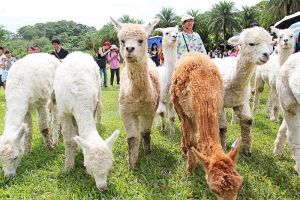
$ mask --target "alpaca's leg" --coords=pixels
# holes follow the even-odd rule
[[[139,147],[140,143],[139,126],[138,120],[137,116],[126,114],[122,114],[122,110],[121,112],[121,117],[123,121],[126,131],[127,134],[128,146],[129,164],[131,168],[135,168],[138,161]]]
[[[232,115],[231,124],[236,124],[238,120],[237,116],[233,110],[232,111]]]
[[[226,146],[226,139],[227,127],[227,123],[226,114],[224,108],[223,108],[221,112],[219,117],[219,121],[220,141],[223,148],[224,150]]]
[[[271,99],[272,104],[270,106],[270,120],[276,122],[280,121],[279,120],[279,101],[277,93],[276,88],[272,86],[270,86],[270,97],[272,100]]]
[[[253,105],[252,110],[253,114],[255,113],[259,104],[259,97],[262,92],[263,92],[264,86],[264,82],[261,78],[260,76],[257,76],[255,80],[255,88],[253,100]]]
[[[151,139],[151,127],[153,122],[154,116],[149,114],[149,115],[140,116],[139,122],[140,134],[143,138],[143,142],[144,150],[146,154],[150,153],[151,149],[150,145]]]
[[[159,105],[157,109],[157,113],[158,113],[161,119],[161,132],[164,133],[166,132],[166,113],[167,115],[166,105],[164,103],[160,102],[159,101]]]
[[[196,159],[194,154],[191,149],[188,149],[187,154],[187,169],[189,173],[191,173],[195,171],[195,165]]]
[[[285,118],[282,122],[278,132],[277,137],[275,141],[275,144],[273,152],[276,155],[280,155],[282,154],[286,143],[287,135],[287,128],[285,120]]]
[[[235,107],[233,108],[237,115],[240,119],[241,132],[243,148],[243,153],[247,156],[251,156],[252,140],[252,132],[251,134],[252,128],[252,117],[250,109],[249,103],[245,103],[244,105],[237,107]]]
[[[32,133],[32,120],[31,113],[29,112],[27,112],[25,116],[25,122],[27,125],[28,129],[28,133],[26,134],[25,135],[25,139],[24,137],[25,141],[23,142],[25,142],[24,147],[24,153],[26,154],[30,152],[31,150]]]
[[[42,106],[38,108],[38,121],[39,129],[43,137],[44,141],[45,145],[46,143],[47,148],[51,150],[53,148],[52,143],[51,133],[50,135],[48,124],[50,120],[49,119],[49,114],[47,109],[46,106]]]
[[[75,121],[73,117],[69,116],[63,116],[65,117],[61,118],[62,128],[62,132],[64,141],[65,149],[65,170],[68,171],[72,170],[74,167],[75,157],[76,147],[77,147],[76,143],[73,138],[78,134],[77,126]]]
[[[269,119],[271,120],[273,113],[272,115],[273,111],[272,113],[272,107],[273,103],[272,101],[273,99],[272,98],[271,87],[268,95],[267,104],[267,110],[266,110],[268,118]]]
[[[175,118],[176,114],[175,112],[173,103],[169,103],[168,106],[169,119],[170,123],[170,137],[173,138],[174,138],[175,132]]]

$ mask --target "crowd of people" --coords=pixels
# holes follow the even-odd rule
[[[186,52],[194,51],[202,53],[209,56],[211,58],[221,58],[230,56],[237,57],[239,51],[238,47],[234,47],[228,50],[228,49],[219,47],[212,49],[207,53],[202,40],[199,34],[193,31],[194,23],[194,18],[190,15],[186,14],[181,18],[182,28],[182,32],[180,32],[178,36],[177,49],[177,54],[179,59]],[[110,79],[110,85],[113,86],[115,77],[116,76],[117,85],[121,84],[120,83],[120,66],[121,58],[119,53],[118,48],[115,44],[111,44],[109,41],[105,41],[102,46],[99,47],[95,60],[99,67],[99,72],[103,81],[103,87],[107,87],[107,64],[108,62],[111,74]],[[2,86],[5,90],[5,86],[8,72],[12,65],[17,59],[12,56],[12,52],[8,49],[4,51],[3,47],[0,47],[0,89]],[[164,65],[164,58],[162,49],[160,43],[160,47],[154,42],[149,49],[149,56],[157,66]],[[69,53],[68,51],[61,47],[61,43],[57,38],[51,41],[53,49],[54,50],[50,53],[60,60],[64,59]],[[27,54],[37,53],[41,52],[41,48],[37,45],[27,47]],[[295,52],[300,51],[300,33],[297,42],[296,40]],[[252,23],[251,27],[255,26],[259,26],[259,23]]]

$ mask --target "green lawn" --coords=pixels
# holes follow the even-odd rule
[[[127,163],[128,154],[126,134],[118,112],[118,88],[114,86],[103,89],[103,102],[104,108],[102,125],[97,127],[102,137],[106,138],[117,128],[121,130],[120,136],[114,145],[113,150],[115,160],[113,164],[114,168],[108,178],[109,188],[106,192],[99,192],[96,188],[94,179],[88,175],[83,165],[83,156],[79,149],[77,154],[75,168],[72,172],[67,173],[63,170],[64,164],[64,148],[61,136],[59,145],[52,151],[47,151],[43,144],[42,139],[38,131],[36,121],[36,114],[34,118],[34,127],[32,152],[24,157],[15,177],[9,180],[5,179],[1,169],[0,176],[0,199],[7,199],[124,199],[215,199],[214,195],[210,192],[205,181],[204,173],[200,165],[197,166],[196,174],[189,175],[185,169],[186,163],[181,155],[180,144],[180,131],[178,119],[176,125],[176,138],[172,143],[167,135],[160,133],[158,128],[153,127],[152,139],[152,151],[151,155],[145,155],[141,147],[139,162],[136,170],[130,170]],[[238,164],[238,170],[245,180],[238,199],[300,199],[300,182],[293,168],[294,164],[290,151],[286,150],[283,156],[276,158],[272,155],[273,145],[279,125],[271,122],[266,119],[264,106],[260,105],[256,118],[253,131],[253,153],[251,158],[240,157]],[[3,88],[0,92],[0,133],[4,127],[5,102]],[[228,133],[228,147],[239,135],[239,125],[230,125]],[[266,92],[260,102],[265,103]]]

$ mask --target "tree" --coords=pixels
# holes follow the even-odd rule
[[[258,21],[258,12],[255,7],[243,6],[242,5],[242,10],[238,13],[238,17],[241,23],[243,28],[249,28],[252,22],[253,23],[254,21]]]
[[[300,0],[270,0],[268,4],[268,7],[276,21],[277,21],[283,18],[284,16],[292,14],[300,10]]]
[[[179,20],[178,16],[177,16],[173,10],[173,8],[167,7],[163,7],[161,11],[157,14],[156,13],[156,17],[160,19],[158,26],[163,28],[175,26]]]
[[[240,31],[241,27],[236,16],[237,16],[237,11],[234,6],[234,3],[229,1],[224,0],[214,5],[210,13],[209,26],[209,28],[213,33],[218,34],[218,32],[222,31],[223,33],[223,37],[225,45],[227,43],[226,42],[230,35],[228,32]],[[223,46],[226,47],[226,45]]]
[[[120,21],[122,23],[139,23],[139,24],[143,23],[143,21],[138,19],[135,19],[126,14],[124,15],[120,18],[117,20]]]

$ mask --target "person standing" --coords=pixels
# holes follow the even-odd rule
[[[183,30],[179,35],[178,40],[177,46],[177,50],[178,58],[180,58],[184,53],[192,51],[196,51],[204,54],[207,55],[207,53],[201,38],[199,34],[195,32],[193,32],[194,21],[194,17],[190,16],[192,15],[185,14],[181,19]]]
[[[50,42],[52,43],[52,48],[53,46],[54,51],[50,53],[53,55],[61,61],[63,59],[69,54],[69,52],[61,47],[61,43],[58,39],[54,39]]]
[[[153,43],[150,50],[150,56],[153,61],[156,65],[157,66],[159,66],[160,62],[159,61],[159,54],[158,47],[156,43]]]
[[[4,84],[2,80],[3,69],[2,65],[3,66],[2,60],[4,56],[5,57],[4,53],[4,49],[1,45],[0,47],[0,89],[2,85],[3,89],[4,88]]]
[[[107,55],[110,51],[111,43],[109,41],[105,41],[107,42],[104,42],[102,47],[99,47],[97,55],[96,61],[100,69],[100,74],[102,79],[102,72],[103,74],[103,86],[106,87],[107,87],[107,78],[106,61],[106,57]]]
[[[10,50],[6,50],[5,53],[5,57],[2,58],[2,70],[3,68],[2,80],[4,89],[5,89],[8,73],[12,66],[16,60],[12,55]]]
[[[119,74],[120,66],[120,56],[118,52],[118,49],[116,45],[112,45],[110,49],[112,50],[107,54],[107,59],[110,65],[110,70],[111,74],[110,81],[110,85],[113,86],[114,79],[114,75],[116,74],[117,82],[118,86],[120,83],[120,78]]]

